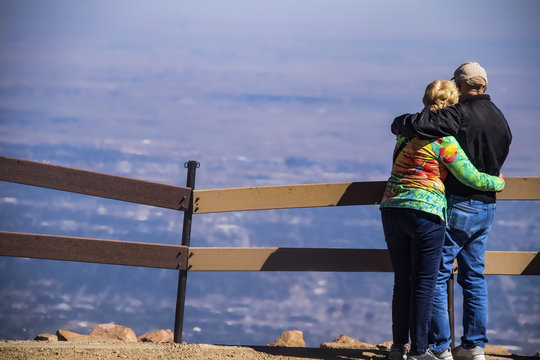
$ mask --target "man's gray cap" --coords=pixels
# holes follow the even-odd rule
[[[458,67],[455,71],[452,80],[459,81],[467,81],[474,77],[481,76],[485,81],[486,86],[488,81],[487,74],[484,68],[480,66],[477,62],[466,62]]]

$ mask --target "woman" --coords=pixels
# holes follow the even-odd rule
[[[392,304],[392,321],[393,343],[388,360],[403,360],[407,355],[409,335],[411,340],[408,355],[409,360],[423,359],[428,360],[437,359],[428,349],[428,341],[427,336],[433,301],[433,292],[440,263],[446,223],[446,204],[443,181],[446,177],[448,170],[460,181],[470,187],[488,191],[499,191],[505,186],[502,176],[497,177],[478,172],[453,137],[444,137],[433,140],[407,139],[398,135],[391,176],[388,181],[380,207],[385,237],[394,271],[394,288]],[[433,112],[456,103],[460,97],[454,82],[435,80],[427,86],[423,100],[424,105]]]

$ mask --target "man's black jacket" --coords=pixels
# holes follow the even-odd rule
[[[461,103],[434,112],[424,109],[421,113],[411,114],[405,114],[395,118],[391,128],[394,134],[400,134],[408,138],[417,137],[423,139],[432,139],[445,136],[454,136],[464,150],[470,160],[479,171],[497,176],[508,154],[512,136],[508,123],[503,114],[490,99],[489,95],[483,94],[474,96]],[[449,174],[445,182],[446,190],[446,195],[457,195],[490,203],[495,202],[495,193],[479,191],[466,186],[459,182],[453,175]]]

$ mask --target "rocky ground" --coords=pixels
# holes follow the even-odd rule
[[[121,359],[152,359],[159,360],[163,359],[202,360],[227,360],[231,359],[252,360],[349,360],[360,359],[364,360],[379,359],[386,359],[387,350],[344,349],[318,348],[271,347],[265,346],[258,347],[244,346],[216,346],[218,345],[164,343],[160,344],[150,343],[107,343],[85,342],[49,341],[0,341],[0,359],[7,359],[33,360],[42,359],[61,359],[65,360],[86,359],[114,360]],[[539,359],[536,357],[527,357],[516,355],[486,355],[487,360],[512,359],[518,360]]]
[[[177,343],[173,343],[173,333],[169,330],[158,330],[136,337],[134,332],[128,327],[112,324],[97,324],[88,335],[59,329],[55,334],[40,334],[32,341],[0,341],[0,359],[18,359],[22,360],[55,359],[71,360],[80,359],[98,359],[102,360],[115,359],[147,359],[158,360],[162,359],[203,360],[239,359],[244,360],[278,360],[282,359],[305,360],[349,360],[358,359],[369,360],[376,359],[385,360],[392,342],[387,342],[376,345],[365,343],[345,335],[341,335],[333,341],[321,344],[319,348],[306,348],[302,331],[296,330],[284,331],[276,341],[265,346],[236,346]],[[524,360],[529,359],[538,359],[538,357],[527,357],[510,354],[506,348],[487,345],[486,350],[487,360],[506,359]]]

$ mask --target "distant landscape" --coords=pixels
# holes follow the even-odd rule
[[[75,3],[57,0],[41,4],[9,0],[2,3],[0,11],[0,155],[185,186],[184,161],[199,160],[196,189],[383,180],[388,179],[395,139],[388,129],[393,118],[401,113],[419,111],[425,85],[434,79],[449,78],[458,64],[475,59],[485,66],[489,75],[489,93],[508,119],[514,135],[511,151],[503,170],[504,176],[540,176],[536,153],[540,101],[538,61],[540,50],[537,21],[540,5],[534,1],[519,2],[487,1],[434,4],[428,1],[376,3],[346,0],[337,5],[320,1],[275,1],[257,5],[251,1],[179,3],[160,1],[152,7],[141,1]],[[343,333],[374,345],[391,339],[391,315],[392,273],[192,272],[188,278],[184,340],[190,343],[264,345],[288,329],[302,330],[308,347],[314,347]],[[173,328],[177,278],[176,271],[133,267],[0,257],[0,339],[32,339],[39,333],[62,329],[85,333],[97,323],[112,322],[128,326],[137,333]],[[180,244],[182,214],[175,211],[2,182],[0,186],[0,230],[171,244]],[[191,246],[246,246],[386,248],[377,206],[352,206],[195,215],[193,223]],[[489,276],[490,344],[507,346],[514,353],[535,354],[540,343],[540,276]],[[538,251],[540,232],[540,201],[499,201],[487,250]],[[477,14],[483,14],[473,41],[468,29],[478,22]],[[456,308],[456,333],[459,343],[461,307]],[[456,304],[460,304],[460,290],[456,285]]]

